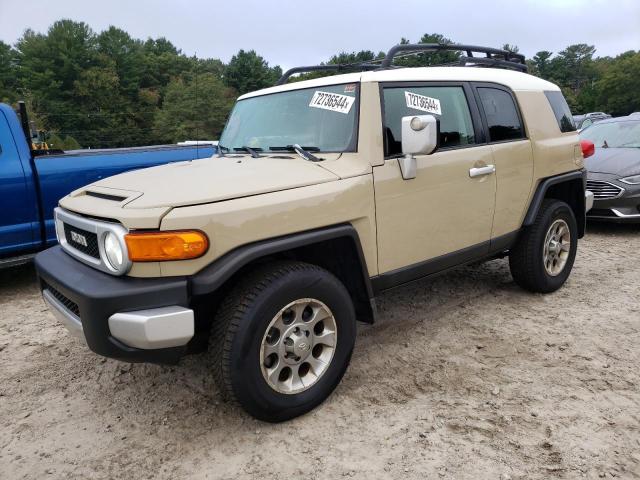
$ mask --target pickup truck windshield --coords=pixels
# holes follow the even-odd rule
[[[334,152],[355,151],[357,142],[358,96],[358,84],[342,84],[289,91],[248,98],[237,102],[232,112],[220,139],[220,147],[225,151],[244,150],[248,147],[256,151],[270,152],[271,147],[281,147],[296,144],[315,152]]]

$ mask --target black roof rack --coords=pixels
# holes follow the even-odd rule
[[[283,85],[293,74],[300,73],[305,73],[319,71],[333,71],[340,72],[355,71],[376,70],[380,69],[380,65],[369,63],[355,63],[353,64],[333,64],[310,66],[295,67],[288,70],[279,78],[275,85]]]
[[[284,73],[276,83],[276,85],[283,85],[293,74],[320,71],[334,71],[338,72],[376,70],[383,70],[397,67],[393,65],[394,58],[400,58],[424,52],[454,51],[465,52],[467,56],[461,56],[455,65],[475,67],[492,67],[510,69],[527,73],[527,67],[524,55],[507,50],[468,45],[454,44],[424,43],[426,44],[402,44],[396,45],[389,50],[384,58],[380,60],[372,60],[367,62],[346,64],[331,64],[291,68]],[[474,53],[479,53],[485,56],[474,56]]]

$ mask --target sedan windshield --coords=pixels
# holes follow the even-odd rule
[[[640,121],[619,121],[617,122],[595,123],[581,132],[580,135],[581,139],[589,140],[593,142],[596,147],[605,148],[640,148]]]
[[[334,152],[355,151],[357,138],[358,91],[357,84],[343,84],[288,91],[247,98],[236,103],[220,139],[220,147],[223,152],[245,150],[249,147],[255,151],[274,151],[291,150],[293,145],[298,145],[307,150],[315,152]]]

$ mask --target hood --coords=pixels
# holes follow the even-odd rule
[[[640,148],[601,148],[596,147],[595,154],[585,160],[585,164],[589,172],[613,174],[621,177],[628,176],[640,173]]]
[[[239,156],[235,155],[174,163],[129,172],[105,179],[88,186],[85,190],[91,191],[94,187],[134,192],[139,192],[123,204],[125,209],[175,207],[215,202],[312,185],[337,180],[338,176],[321,167],[319,163],[310,162],[294,156],[252,158],[248,156]]]

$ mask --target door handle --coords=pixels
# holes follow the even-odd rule
[[[473,178],[476,177],[493,174],[496,170],[495,165],[487,165],[487,166],[476,168],[471,168],[469,171],[469,177]]]

